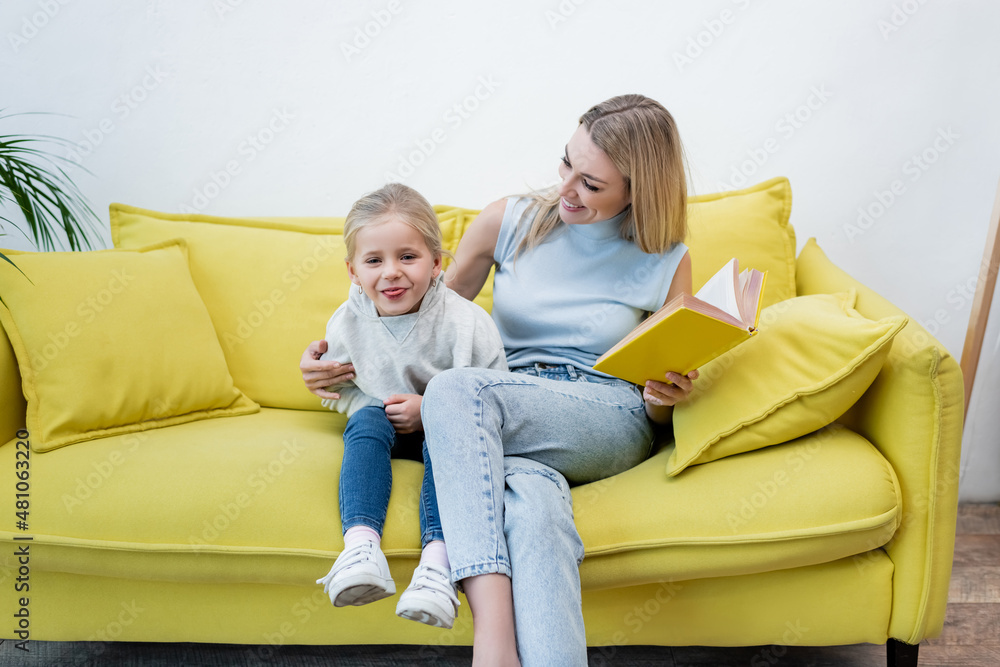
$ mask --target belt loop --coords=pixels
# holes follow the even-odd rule
[[[574,366],[570,365],[565,365],[570,378],[573,381],[578,381],[579,377],[577,370]]]

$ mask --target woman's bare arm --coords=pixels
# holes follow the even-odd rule
[[[494,255],[507,200],[499,200],[488,205],[473,221],[463,235],[455,254],[455,259],[445,273],[446,285],[468,300],[474,299],[483,287],[495,262]]]

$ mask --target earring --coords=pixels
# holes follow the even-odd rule
[[[362,286],[358,285],[358,291],[359,295],[363,294]]]

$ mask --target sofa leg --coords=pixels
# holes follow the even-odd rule
[[[917,667],[918,663],[918,655],[919,645],[913,645],[905,643],[895,639],[889,639],[886,644],[887,654],[887,661],[888,667]]]

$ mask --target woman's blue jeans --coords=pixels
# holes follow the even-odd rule
[[[586,654],[578,566],[584,551],[574,523],[569,485],[595,481],[632,468],[648,456],[654,438],[639,388],[627,382],[590,373],[569,366],[551,367],[538,364],[508,372],[474,368],[448,369],[431,380],[423,396],[422,415],[440,503],[441,518],[454,580],[490,573],[503,573],[512,578],[518,647],[523,664],[586,665]]]
[[[386,416],[383,408],[369,406],[357,410],[348,420],[344,435],[344,454],[341,468],[339,498],[343,530],[360,525],[369,527],[382,535],[388,507],[392,482],[391,457],[404,458],[423,461],[425,468],[420,498],[419,515],[422,546],[430,541],[444,539],[438,512],[432,469],[423,433],[398,434]]]

